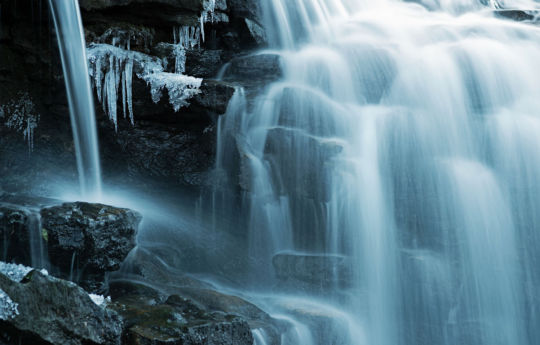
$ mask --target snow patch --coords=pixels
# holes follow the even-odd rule
[[[143,78],[150,86],[152,99],[154,103],[158,103],[161,99],[163,90],[167,89],[169,96],[169,101],[176,113],[181,108],[189,105],[188,100],[200,92],[200,87],[202,83],[202,79],[178,74],[162,72],[160,73],[156,73],[145,76]]]
[[[18,306],[19,305],[11,300],[11,299],[1,288],[0,290],[0,320],[6,320],[11,319],[19,315]]]
[[[111,296],[105,297],[102,295],[93,294],[89,294],[89,296],[91,299],[96,305],[105,307],[107,304],[111,302]]]
[[[1,262],[0,260],[0,273],[4,274],[5,275],[12,280],[16,282],[20,282],[29,272],[33,270],[33,268],[29,267],[20,264],[16,264]]]

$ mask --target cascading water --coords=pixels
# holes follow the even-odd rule
[[[531,345],[540,343],[538,287],[540,283],[539,263],[540,221],[535,208],[540,202],[540,115],[540,29],[534,25],[501,19],[494,14],[494,8],[538,8],[535,1],[421,1],[417,3],[392,1],[326,0],[273,0],[262,3],[270,40],[282,59],[284,78],[272,85],[249,107],[239,89],[219,127],[218,170],[234,169],[226,164],[234,158],[233,151],[238,147],[250,240],[251,253],[266,263],[279,250],[344,255],[353,259],[353,286],[346,303],[338,302],[356,328],[366,330],[362,337],[350,337],[350,343],[377,345],[459,344],[464,345]],[[257,343],[264,344],[262,332],[256,334]]]
[[[49,0],[50,6],[56,29],[68,99],[77,163],[82,197],[95,199],[101,196],[101,173],[94,105],[90,85],[86,55],[86,48],[78,0]]]

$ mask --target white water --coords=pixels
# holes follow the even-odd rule
[[[101,194],[101,174],[94,106],[88,74],[84,34],[79,7],[77,0],[49,0],[50,6],[56,29],[69,105],[81,192],[82,196],[86,198],[99,198]]]
[[[540,29],[531,24],[501,19],[493,15],[492,8],[538,8],[536,1],[423,1],[424,5],[398,1],[322,0],[275,0],[262,2],[271,43],[282,57],[284,77],[266,90],[250,109],[239,89],[219,127],[218,172],[232,171],[233,150],[239,150],[248,226],[250,230],[250,254],[262,262],[256,272],[264,277],[269,260],[277,251],[290,250],[344,254],[352,258],[355,271],[354,286],[347,304],[336,303],[365,334],[349,341],[355,344],[386,345],[458,344],[463,345],[532,345],[540,343],[538,307],[540,223],[536,208],[540,201]],[[308,332],[292,318],[296,331]],[[257,344],[263,344],[262,334],[257,334]]]

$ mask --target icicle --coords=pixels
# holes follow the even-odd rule
[[[132,103],[132,89],[133,59],[129,58],[126,63],[124,72],[126,77],[126,94],[127,104],[129,115],[130,121],[133,126],[134,122],[134,119]]]

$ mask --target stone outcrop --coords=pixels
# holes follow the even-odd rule
[[[61,204],[57,201],[44,199],[41,204],[36,200],[22,198],[16,199],[5,196],[0,198],[0,248],[4,248],[2,260],[41,268],[46,267],[56,276],[75,281],[90,292],[106,292],[106,274],[118,270],[121,264],[136,244],[135,240],[141,216],[134,211],[105,205],[78,202]]]
[[[103,286],[105,273],[119,269],[120,265],[128,254],[135,246],[135,239],[139,224],[142,218],[139,214],[133,211],[99,204],[79,203],[67,203],[41,210],[42,232],[46,238],[49,258],[61,277],[74,279],[90,291],[100,292],[107,289]]]
[[[109,345],[120,344],[122,325],[120,318],[114,311],[106,309],[96,304],[85,291],[74,283],[58,279],[35,270],[31,270],[20,282],[12,280],[0,272],[0,289],[16,304],[16,312],[0,321],[0,343],[13,344],[64,344],[69,345],[98,344]]]

